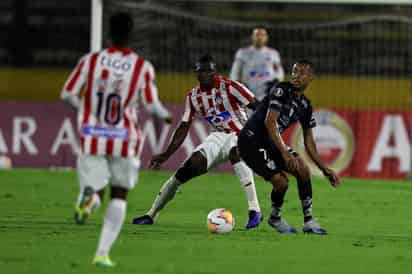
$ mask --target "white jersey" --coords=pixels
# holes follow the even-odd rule
[[[282,81],[284,77],[284,71],[281,62],[280,55],[277,50],[267,47],[257,48],[251,45],[250,47],[238,49],[235,55],[235,59],[232,65],[230,75],[230,79],[242,82],[253,92],[258,100],[262,100],[264,98],[266,89],[266,83],[275,79]]]
[[[78,110],[78,124],[81,148],[81,153],[87,155],[108,155],[122,157],[134,157],[139,155],[142,142],[137,113],[139,100],[141,99],[146,108],[151,112],[162,118],[168,117],[169,113],[159,102],[156,85],[154,83],[154,69],[151,63],[145,60],[130,49],[112,47],[98,52],[88,54],[81,58],[78,64],[66,82],[61,94],[61,98],[75,106]]]
[[[200,116],[207,121],[214,131],[229,133],[235,132],[237,135],[243,127],[247,119],[245,108],[254,98],[253,94],[243,85],[235,81],[230,80],[216,75],[213,88],[209,90],[201,90],[200,87],[196,87],[191,90],[186,97],[185,106],[185,111],[182,118],[182,122],[190,122],[196,114]]]

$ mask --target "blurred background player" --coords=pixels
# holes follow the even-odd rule
[[[249,218],[246,229],[257,227],[263,218],[258,201],[252,172],[239,157],[237,147],[237,136],[246,121],[245,107],[254,108],[256,102],[252,93],[242,85],[235,81],[228,80],[216,74],[216,66],[211,56],[205,54],[195,65],[199,86],[192,89],[186,97],[184,114],[178,127],[175,131],[171,142],[164,153],[154,156],[151,162],[151,167],[156,168],[171,157],[183,142],[188,134],[193,117],[197,114],[208,122],[212,129],[212,133],[195,150],[192,154],[175,173],[163,185],[150,210],[144,215],[133,220],[133,224],[153,224],[161,209],[174,197],[178,187],[191,179],[206,173],[209,169],[229,160],[240,180],[248,201],[249,211]]]
[[[268,41],[268,34],[266,28],[259,26],[253,29],[251,38],[252,42],[251,46],[245,48],[241,48],[237,50],[230,74],[230,79],[242,82],[244,84],[254,93],[257,100],[260,101],[266,96],[266,86],[268,82],[274,81],[278,82],[284,80],[284,73],[279,52],[275,49],[266,46]]]
[[[139,155],[142,143],[140,130],[137,123],[137,109],[140,99],[148,111],[168,122],[171,118],[168,111],[163,107],[158,98],[157,89],[154,83],[154,70],[151,64],[127,47],[133,26],[133,22],[130,15],[126,13],[117,13],[110,18],[109,28],[112,46],[99,52],[90,53],[81,58],[78,64],[65,84],[61,95],[62,99],[78,110],[78,124],[80,136],[81,152],[78,157],[77,168],[80,185],[80,192],[76,207],[75,222],[81,224],[85,222],[89,214],[99,206],[103,197],[103,190],[106,184],[110,181],[111,189],[111,200],[108,205],[106,212],[94,263],[99,266],[114,266],[109,257],[109,252],[121,229],[126,213],[126,202],[127,194],[135,185],[140,164]],[[81,93],[84,87],[86,92]]]
[[[243,128],[239,136],[238,146],[241,157],[255,172],[273,185],[273,189],[271,194],[272,210],[268,223],[280,233],[297,233],[296,229],[288,225],[286,221],[281,217],[281,210],[286,192],[288,188],[288,179],[285,171],[296,177],[304,217],[303,232],[323,235],[328,233],[312,218],[312,188],[309,168],[299,155],[286,145],[282,140],[281,133],[298,120],[302,126],[305,149],[310,158],[328,179],[333,187],[338,186],[340,182],[335,172],[323,164],[317,151],[312,130],[317,124],[313,116],[311,103],[309,99],[305,97],[304,92],[309,85],[313,78],[313,66],[311,62],[303,60],[294,64],[291,76],[291,81],[279,83],[271,88],[269,94]]]

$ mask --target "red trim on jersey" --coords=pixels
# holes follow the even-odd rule
[[[82,153],[84,153],[85,149],[84,151],[84,144],[85,140],[84,136],[80,136],[80,148]]]
[[[189,117],[190,119],[189,118],[190,122],[193,118],[195,114],[195,109],[193,103],[191,99],[192,97],[193,91],[190,91],[188,95],[190,107],[190,112]]]
[[[109,76],[109,70],[105,69],[103,69],[101,73],[101,77],[103,80],[107,80]]]
[[[91,142],[91,148],[90,153],[91,155],[95,155],[97,154],[98,138],[96,137],[92,137]]]
[[[123,157],[128,157],[128,151],[129,143],[128,141],[124,141],[122,142],[121,155]]]
[[[151,87],[151,80],[152,82],[151,76],[147,71],[145,74],[145,95],[147,103],[152,103],[153,101],[153,99]]]
[[[253,98],[253,96],[244,88],[236,82],[234,81],[230,81],[230,83],[238,92],[239,90],[239,93],[249,101],[251,101]]]
[[[66,89],[69,93],[73,90],[73,88],[75,85],[79,77],[84,64],[84,60],[83,59],[77,67],[75,72],[69,82]]]
[[[197,91],[196,97],[197,103],[199,106],[200,111],[204,117],[205,115],[206,117],[206,112],[204,107],[201,94],[198,93],[201,92],[200,87]]]
[[[212,96],[211,90],[207,90],[206,92],[208,99],[209,109],[214,109],[214,106]],[[215,110],[214,113],[215,114],[216,114]]]
[[[106,146],[106,155],[113,155],[114,141],[113,139],[107,139]]]
[[[135,91],[138,79],[144,62],[144,59],[140,57],[138,57],[136,61],[130,84],[129,89],[128,95],[125,102],[124,107],[125,109],[129,103]]]
[[[236,101],[234,97],[229,91],[230,88],[229,85],[226,85],[226,91],[228,100],[233,110],[233,115],[236,115],[236,111],[238,110],[238,106]],[[232,130],[236,132],[238,134],[240,131],[240,127],[239,129],[233,121],[234,120],[230,120],[228,123],[228,124]]]
[[[98,53],[94,53],[90,58],[90,62],[88,75],[87,86],[85,97],[85,109],[83,114],[83,118],[82,125],[87,124],[89,119],[91,108],[91,102],[93,81],[94,71],[96,66],[96,62],[98,55]]]

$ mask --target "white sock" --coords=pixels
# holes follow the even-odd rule
[[[243,189],[246,195],[248,202],[248,206],[249,210],[254,210],[260,212],[260,208],[256,192],[256,188],[255,187],[253,174],[252,170],[242,161],[239,162],[233,165],[234,170],[235,172],[239,178]]]
[[[96,193],[94,193],[92,199],[93,199],[92,204],[92,210],[93,212],[97,210],[101,205],[101,201],[100,196]]]
[[[172,200],[175,195],[180,183],[175,177],[176,176],[172,176],[163,184],[155,200],[152,205],[151,209],[146,213],[154,219],[158,216],[160,210],[164,208],[170,200]]]
[[[96,254],[98,256],[108,256],[111,248],[114,242],[118,236],[124,221],[126,213],[126,204],[127,204],[125,200],[121,199],[113,198],[110,202],[106,210],[103,226],[101,233],[97,251]]]

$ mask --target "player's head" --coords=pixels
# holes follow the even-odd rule
[[[313,63],[307,60],[300,60],[296,62],[295,62],[292,68],[291,79],[291,83],[298,89],[302,91],[305,90],[314,77],[314,72]]]
[[[216,65],[213,60],[212,56],[208,54],[201,56],[198,60],[195,65],[195,71],[197,74],[197,78],[201,86],[209,86],[213,85],[214,79],[216,72]]]
[[[130,14],[125,12],[119,12],[112,15],[109,20],[109,35],[111,39],[113,44],[119,46],[126,46],[129,42],[129,41],[133,27],[133,20]]]
[[[268,33],[266,28],[262,26],[257,26],[253,29],[252,34],[252,36],[251,37],[253,46],[257,47],[258,48],[262,47],[266,45],[268,41]]]

